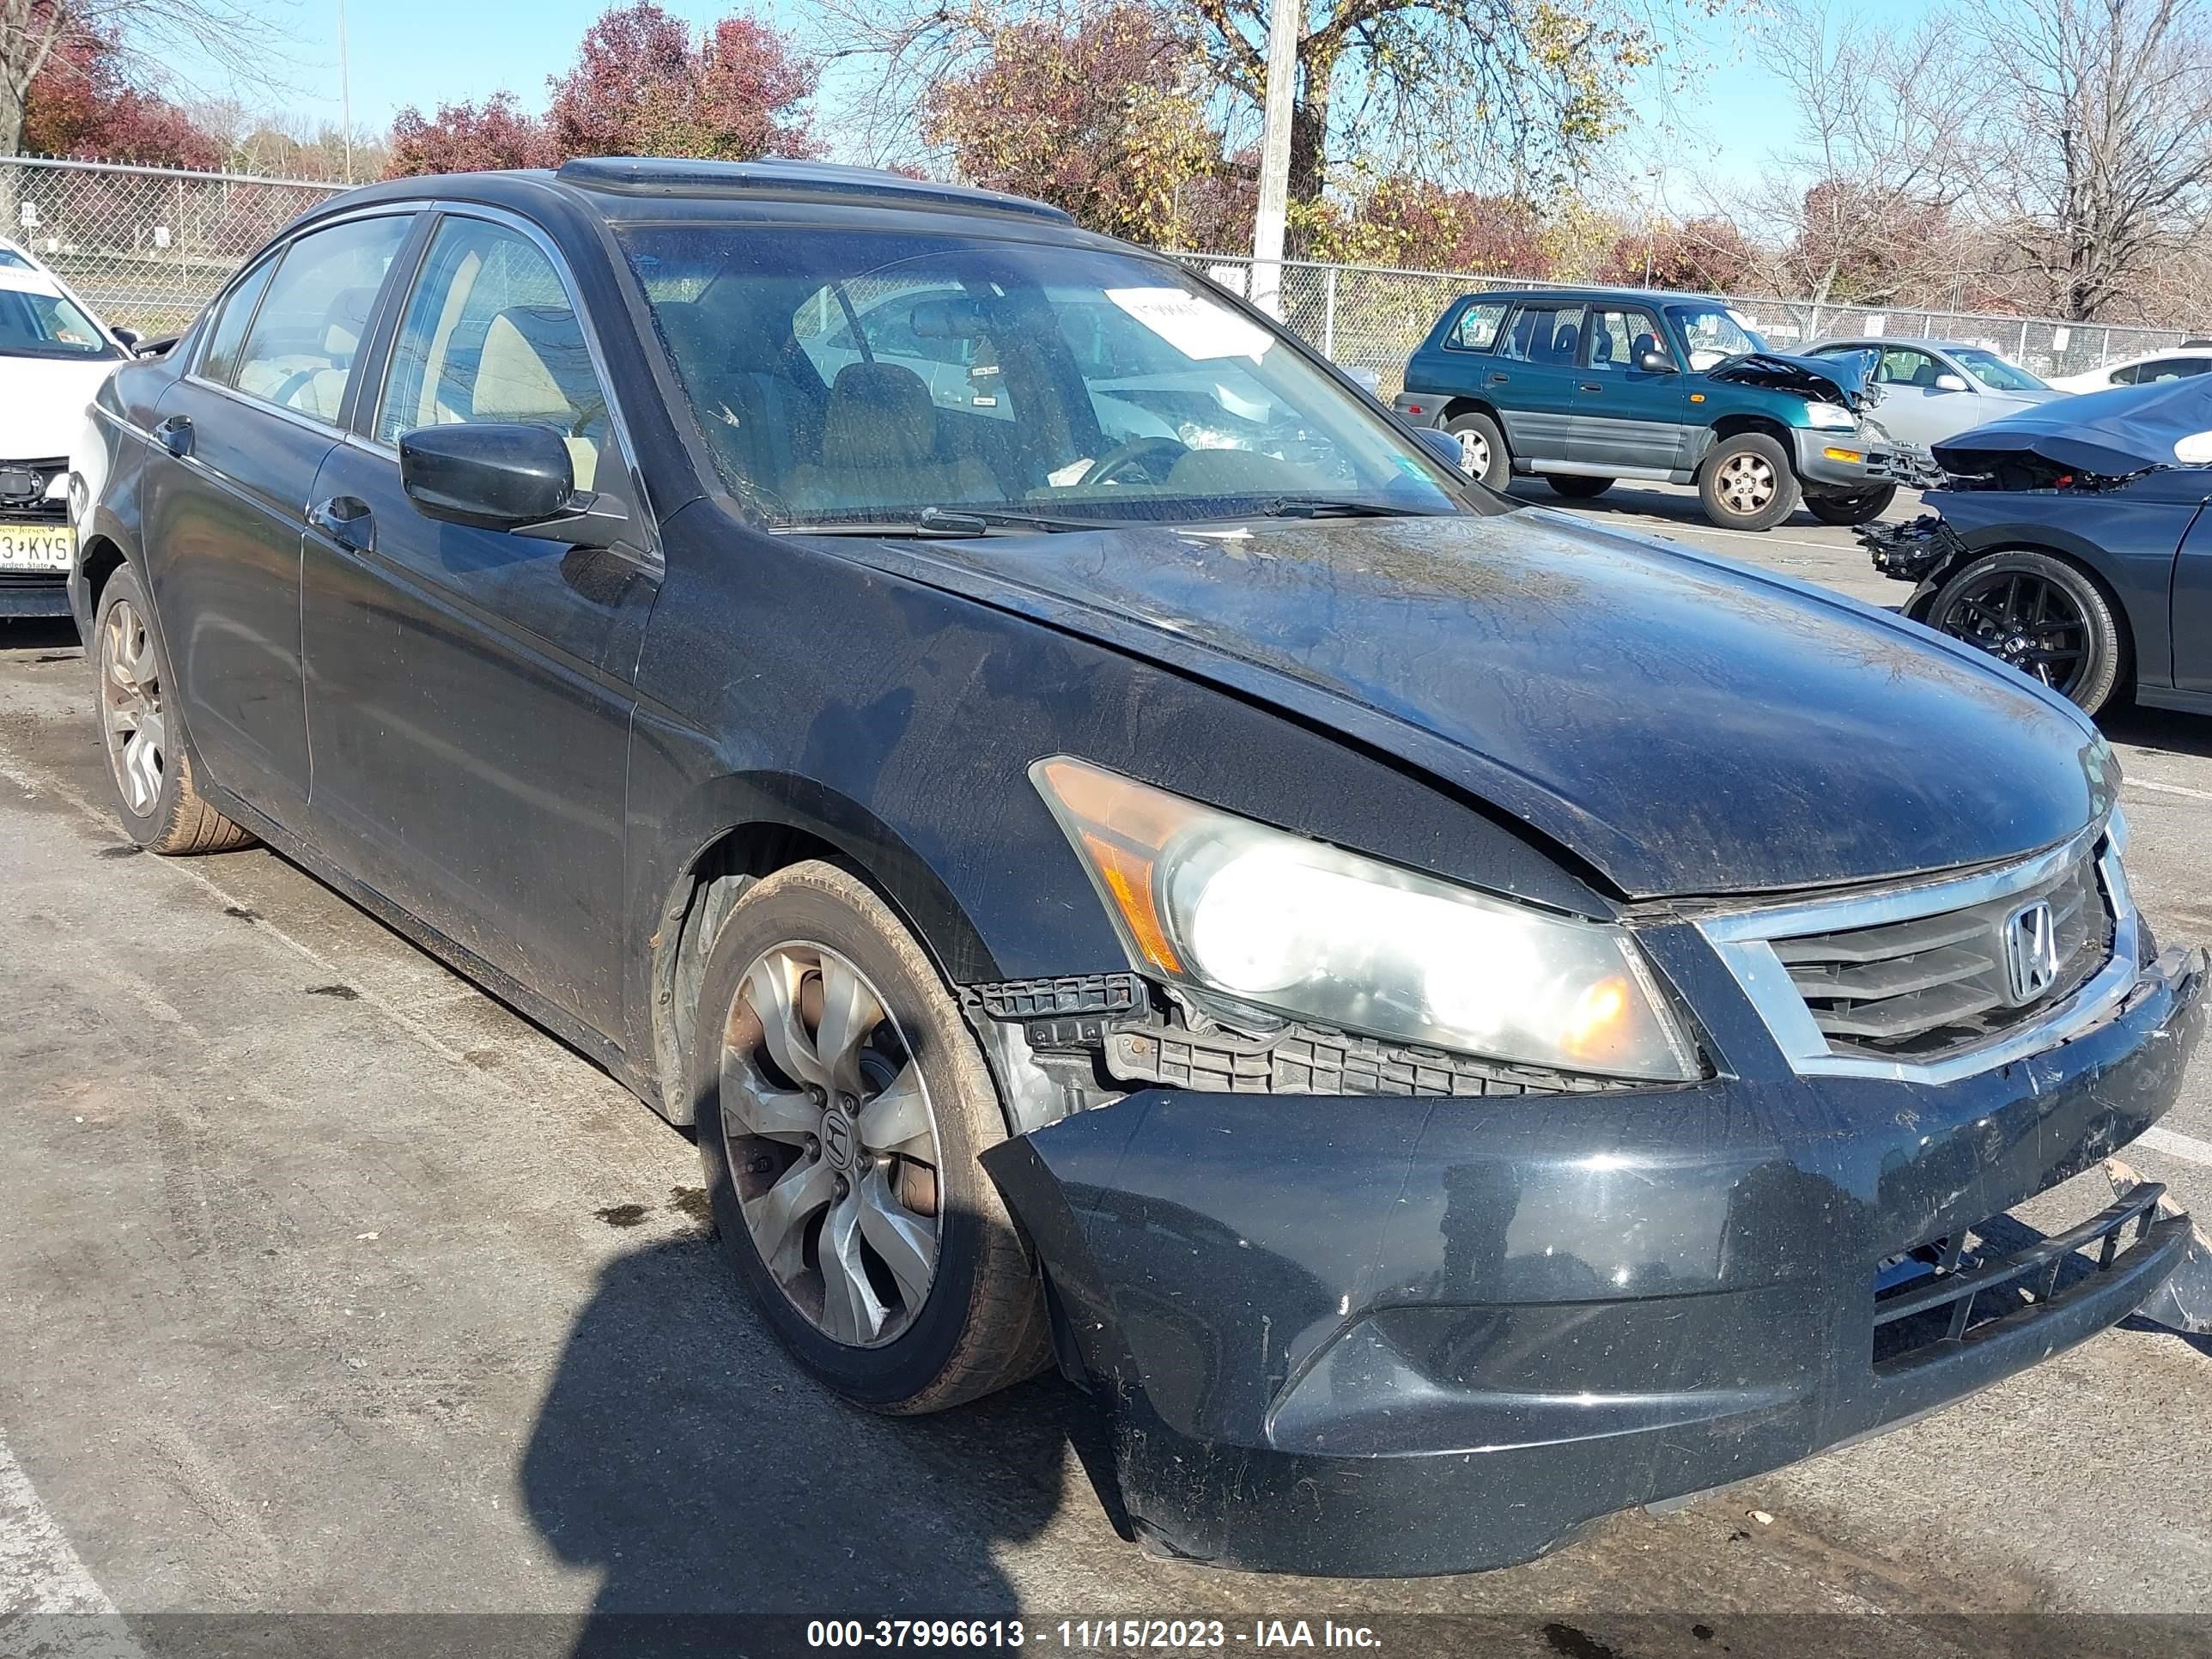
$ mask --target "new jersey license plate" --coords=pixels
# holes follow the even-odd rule
[[[75,528],[66,524],[43,523],[36,524],[0,522],[0,570],[66,573],[71,567],[75,549]]]

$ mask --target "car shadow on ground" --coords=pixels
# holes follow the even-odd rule
[[[2212,718],[2199,714],[2155,708],[2139,704],[2128,704],[2106,710],[2099,718],[2099,726],[2112,741],[2199,757],[2212,758]]]
[[[611,1261],[568,1337],[518,1470],[521,1498],[544,1543],[565,1563],[599,1571],[602,1584],[574,1652],[578,1659],[733,1651],[757,1643],[738,1621],[746,1615],[990,1620],[1018,1612],[1018,1596],[995,1560],[998,1547],[1040,1534],[1064,1502],[1098,1502],[1097,1484],[1067,1480],[1072,1445],[1082,1468],[1111,1480],[1094,1413],[1079,1393],[1050,1374],[950,1413],[899,1420],[876,1416],[839,1403],[790,1362],[744,1304],[715,1240],[702,1233],[649,1246]]]
[[[0,653],[28,652],[79,653],[81,647],[74,623],[67,618],[0,618]]]

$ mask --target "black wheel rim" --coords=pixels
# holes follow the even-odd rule
[[[2064,586],[2028,572],[1999,570],[1980,579],[1954,594],[1940,622],[1941,630],[1978,647],[2069,697],[2087,677],[2092,657],[2088,620],[2080,603]]]

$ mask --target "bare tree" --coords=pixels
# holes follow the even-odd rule
[[[2116,301],[2135,300],[2158,265],[2189,249],[2212,221],[2212,18],[2196,0],[1974,0],[1971,23],[1992,114],[1977,174],[1985,211],[2030,283],[2029,302],[2073,320],[2092,319]]]
[[[1782,0],[1759,43],[1760,57],[1788,88],[1796,117],[1796,141],[1773,156],[1765,174],[1747,192],[1705,188],[1711,212],[1751,233],[1758,276],[1778,293],[1818,301],[1892,301],[1905,292],[1943,286],[1966,239],[1956,220],[1972,182],[1966,164],[1978,104],[1966,84],[1971,66],[1930,21],[1905,33],[1867,24],[1855,9],[1834,14],[1819,0]]]
[[[232,66],[231,73],[248,80],[257,78],[251,66],[283,64],[272,50],[281,37],[276,21],[246,0],[0,0],[0,158],[19,154],[27,100],[32,82],[53,57],[56,47],[72,30],[82,30],[110,44],[147,85],[161,86],[175,81],[172,67],[180,58]]]

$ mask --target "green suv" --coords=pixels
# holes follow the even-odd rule
[[[1637,290],[1532,290],[1466,295],[1449,306],[1409,361],[1395,410],[1416,426],[1437,428],[1458,438],[1464,470],[1496,489],[1516,473],[1540,473],[1560,495],[1591,499],[1622,477],[1698,485],[1706,515],[1723,528],[1763,531],[1784,521],[1800,501],[1825,523],[1852,526],[1875,519],[1889,506],[1902,472],[1896,447],[1868,414],[1878,395],[1866,383],[1871,356],[1818,360],[1773,354],[1745,319],[1718,299]]]

